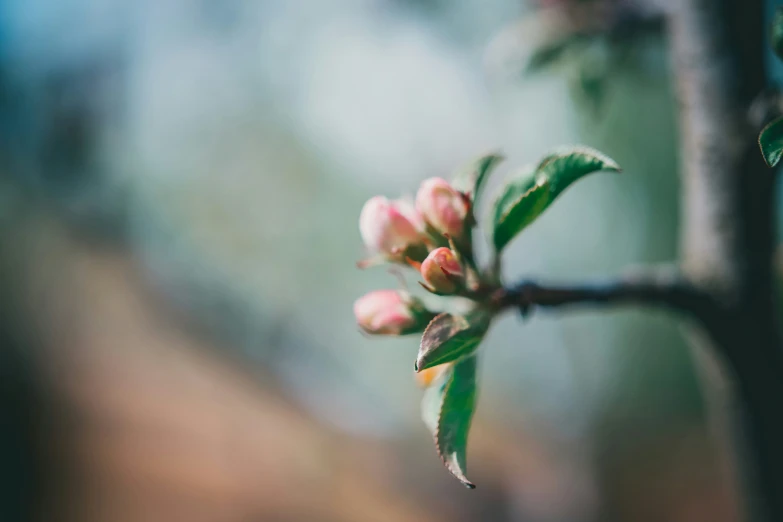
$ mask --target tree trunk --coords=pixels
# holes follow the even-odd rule
[[[709,329],[716,353],[726,362],[740,406],[741,432],[746,443],[744,463],[750,490],[756,493],[748,506],[757,520],[783,521],[783,356],[777,325],[774,298],[773,258],[775,241],[774,172],[765,166],[755,141],[762,122],[750,122],[750,106],[765,88],[764,54],[766,29],[763,20],[763,3],[759,0],[678,0],[674,2],[669,24],[679,102],[682,139],[682,260],[685,273],[693,282],[710,291],[723,304],[724,315]]]

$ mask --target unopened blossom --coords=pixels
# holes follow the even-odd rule
[[[416,208],[413,198],[406,196],[391,201],[393,205],[399,213],[403,215],[414,227],[419,233],[421,235],[425,229],[425,221],[422,215]]]
[[[370,250],[390,256],[399,254],[411,245],[422,243],[422,233],[417,220],[421,220],[413,206],[404,201],[392,201],[382,196],[376,196],[366,202],[361,212],[359,222],[360,233],[365,244]]]
[[[400,335],[406,333],[417,325],[418,319],[409,297],[396,290],[379,290],[368,293],[354,302],[354,315],[359,326],[365,331],[372,334],[391,335]]]
[[[430,287],[439,292],[444,293],[450,293],[455,291],[458,285],[464,278],[462,267],[457,258],[456,254],[450,249],[445,247],[441,247],[432,251],[422,263],[420,271],[423,279]]]
[[[416,196],[416,207],[428,224],[438,232],[457,238],[463,234],[465,228],[464,223],[469,211],[469,204],[466,198],[448,182],[441,178],[429,178],[422,183]]]

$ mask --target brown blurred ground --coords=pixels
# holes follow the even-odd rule
[[[66,228],[50,216],[27,212],[3,244],[4,273],[16,331],[34,348],[36,375],[43,398],[35,415],[42,476],[35,497],[37,519],[95,522],[300,520],[304,521],[591,520],[591,512],[605,513],[609,520],[733,521],[734,506],[719,481],[704,433],[698,427],[630,442],[612,452],[599,467],[604,477],[575,476],[574,455],[560,452],[563,446],[522,430],[510,432],[489,416],[478,418],[471,442],[471,472],[480,489],[466,492],[440,468],[424,432],[413,441],[368,440],[334,432],[291,401],[272,375],[213,343],[157,292],[141,265],[123,246],[99,244]]]

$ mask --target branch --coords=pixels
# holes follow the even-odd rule
[[[643,275],[637,274],[606,282],[582,284],[566,286],[546,286],[530,281],[526,281],[502,290],[496,298],[500,308],[518,308],[525,315],[532,307],[555,308],[578,305],[636,305],[658,307],[673,310],[692,317],[702,322],[710,332],[723,314],[723,307],[713,295],[693,285],[681,277],[663,273],[648,273]]]

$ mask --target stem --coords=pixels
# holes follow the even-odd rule
[[[644,277],[634,277],[605,282],[562,286],[543,285],[528,281],[498,291],[491,297],[498,309],[517,308],[526,315],[532,307],[557,309],[579,305],[602,306],[641,305],[677,311],[696,320],[709,335],[718,353],[728,362],[736,377],[741,409],[743,434],[749,444],[748,458],[752,461],[754,474],[748,473],[747,482],[755,487],[748,489],[751,500],[748,507],[754,513],[753,520],[783,521],[783,467],[783,411],[780,407],[783,396],[783,359],[779,350],[758,350],[770,339],[776,339],[777,331],[747,330],[751,328],[773,323],[746,316],[734,306],[726,306],[712,293],[683,279],[650,274]]]
[[[494,297],[499,308],[517,307],[526,314],[531,307],[552,308],[570,307],[576,305],[600,305],[617,306],[631,304],[664,308],[679,311],[691,316],[706,325],[713,325],[720,322],[722,315],[720,306],[711,295],[683,280],[651,276],[637,277],[612,281],[565,286],[545,286],[537,283],[526,281],[501,291]]]

